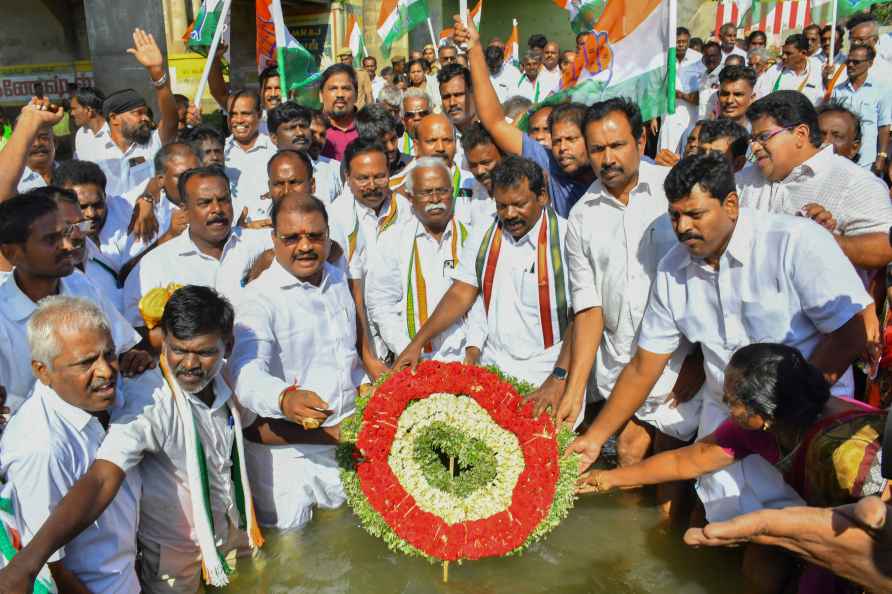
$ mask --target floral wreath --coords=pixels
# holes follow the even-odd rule
[[[532,416],[533,405],[521,399],[534,389],[530,384],[504,376],[495,369],[426,360],[413,372],[407,369],[378,382],[373,390],[362,391],[357,399],[357,414],[344,423],[338,456],[346,498],[368,532],[380,538],[394,551],[444,562],[444,580],[447,574],[448,562],[518,553],[556,527],[573,506],[577,459],[561,456],[574,434],[564,426],[558,433],[548,415]]]

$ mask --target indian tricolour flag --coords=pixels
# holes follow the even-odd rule
[[[518,23],[517,19],[512,19],[512,31],[508,39],[505,44],[504,53],[504,62],[516,65],[520,65],[519,44],[519,40]]]
[[[556,103],[569,99],[587,104],[617,96],[624,96],[636,102],[641,109],[643,118],[648,120],[666,113],[674,113],[676,4],[676,0],[608,0],[594,22],[585,44],[585,51],[578,52],[574,67],[562,80],[562,91],[550,96],[544,103]]]
[[[320,78],[315,58],[306,48],[295,39],[285,25],[280,0],[256,0],[256,9],[257,63],[259,72],[270,65],[277,64],[284,96],[307,92]],[[309,91],[306,97],[301,97],[303,102],[317,103],[319,98],[315,98],[315,91]]]
[[[385,55],[389,55],[391,46],[401,37],[428,19],[428,12],[426,0],[383,0],[377,26],[377,32],[382,41],[381,50]]]
[[[482,14],[483,0],[478,0],[477,4],[469,11],[469,14],[473,20],[474,25],[479,31]],[[439,36],[441,40],[451,38],[454,33],[454,29],[450,27],[442,30]]]
[[[210,46],[222,14],[224,4],[223,0],[204,0],[195,21],[189,26],[183,36],[187,49],[206,56]],[[228,44],[228,24],[222,40]]]
[[[343,45],[350,48],[353,57],[354,67],[359,68],[366,53],[361,28],[355,14],[349,14],[348,20],[346,25],[345,34]]]
[[[590,31],[594,22],[597,20],[599,10],[605,3],[601,0],[552,0],[556,5],[568,11],[571,27],[576,34],[586,31]]]

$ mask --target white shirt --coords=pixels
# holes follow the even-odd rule
[[[538,279],[533,271],[537,253],[537,241],[543,218],[520,240],[516,240],[507,231],[503,232],[499,256],[493,279],[491,299],[486,317],[487,338],[482,352],[481,363],[485,365],[493,364],[509,374],[538,385],[544,381],[555,365],[561,346],[560,338],[555,335],[555,342],[549,349],[544,348],[539,306]],[[476,261],[488,228],[477,228],[465,243],[458,267],[452,271],[452,278],[479,288]],[[566,220],[557,217],[562,253],[566,236]],[[564,277],[568,306],[571,301],[567,273]]]
[[[110,136],[108,123],[104,123],[98,132],[94,133],[88,126],[83,126],[78,129],[75,136],[75,159],[95,162],[101,155],[106,142]]]
[[[384,78],[379,76],[375,76],[371,81],[373,97],[376,101],[381,90],[387,83],[387,82]]]
[[[124,287],[124,308],[127,319],[136,327],[145,325],[139,310],[139,300],[152,289],[166,286],[171,283],[199,285],[214,288],[236,306],[242,291],[244,277],[258,257],[266,250],[273,248],[270,229],[247,229],[239,227],[233,228],[225,244],[219,260],[201,252],[192,240],[188,227],[179,236],[159,246],[144,256],[127,277]]]
[[[510,97],[516,94],[517,87],[521,74],[517,68],[508,63],[502,65],[498,73],[490,76],[491,81],[498,97],[500,104]]]
[[[828,57],[822,50],[809,58],[818,68],[822,68],[827,64]],[[833,63],[836,66],[840,66],[845,65],[847,54],[842,51],[835,53]]]
[[[417,246],[418,258],[426,288],[425,295],[427,316],[431,315],[453,282],[449,272],[457,266],[463,243],[461,229],[456,237],[453,233],[453,223],[447,226],[439,242],[431,236],[417,218],[415,222],[385,230],[380,241],[389,248],[382,250],[378,259],[370,263],[366,284],[366,301],[370,319],[375,322],[389,351],[398,356],[411,341],[408,325],[408,295],[411,290],[413,306],[417,312],[420,305],[414,268],[413,245]],[[486,323],[478,316],[475,326],[477,331],[473,332],[465,319],[455,323],[431,341],[432,352],[422,352],[423,357],[443,361],[463,361],[467,345],[481,347],[485,330],[479,326]],[[413,316],[413,323],[418,324],[420,318]],[[410,268],[413,281],[409,287]],[[415,331],[420,330],[420,325],[415,325]]]
[[[548,95],[548,90],[546,86],[542,84],[541,78],[538,75],[536,80],[532,81],[523,73],[519,79],[513,95],[521,96],[535,103],[542,101]]]
[[[228,174],[235,187],[232,197],[233,202],[234,218],[233,225],[241,215],[243,208],[248,208],[248,221],[257,218],[265,218],[270,208],[269,200],[262,200],[261,196],[269,192],[267,166],[269,159],[278,151],[270,137],[265,134],[259,133],[251,148],[246,150],[236,142],[233,136],[227,137],[224,149],[225,164]],[[263,215],[257,217],[254,213]]]
[[[173,214],[181,209],[180,207],[173,203],[168,197],[163,187],[160,191],[160,198],[154,204],[153,210],[158,224],[158,231],[155,236],[148,244],[149,245],[167,232],[170,227]],[[134,209],[139,196],[144,193],[150,180],[146,180],[127,192],[123,197],[130,205]]]
[[[299,280],[276,261],[249,285],[237,312],[235,334],[235,347],[228,364],[241,404],[262,417],[284,418],[277,401],[281,392],[293,384],[314,392],[335,412],[325,421],[324,426],[334,425],[353,413],[356,389],[363,380],[364,372],[356,348],[356,318],[355,305],[344,275],[340,270],[326,263],[319,287]],[[296,451],[310,451],[328,446],[296,445]]]
[[[875,47],[876,55],[871,71],[887,79],[892,79],[892,33],[886,33],[879,36],[878,42]]]
[[[22,292],[17,283],[14,274],[10,275],[0,283],[0,325],[5,326],[6,333],[13,347],[9,352],[4,352],[3,356],[9,358],[9,377],[0,377],[0,385],[6,386],[7,392],[6,404],[14,414],[30,394],[36,381],[31,370],[31,362],[30,349],[27,337],[27,322],[38,306]],[[109,321],[116,350],[119,355],[129,350],[141,341],[140,337],[118,311],[110,300],[80,271],[76,270],[59,281],[59,294],[69,296],[82,297],[98,305]]]
[[[807,60],[805,72],[798,74],[791,69],[783,68],[782,64],[776,64],[759,76],[754,87],[754,93],[757,99],[761,98],[777,90],[796,90],[804,94],[816,106],[823,98],[824,90],[820,67],[815,64],[813,60]]]
[[[853,268],[829,233],[811,220],[741,208],[735,229],[716,270],[691,256],[685,244],[678,244],[661,260],[641,327],[638,346],[654,353],[674,353],[683,338],[702,346],[706,376],[704,395],[718,403],[722,402],[724,371],[733,353],[741,347],[758,342],[776,342],[797,348],[808,358],[823,336],[838,329],[872,302]],[[836,385],[849,395],[853,386],[841,386]]]
[[[737,55],[743,57],[745,64],[748,58],[746,51],[739,47],[735,46],[730,52],[726,53],[722,49],[722,59],[721,63],[723,66],[727,57],[733,55]]]
[[[719,75],[723,66],[718,66],[711,72],[706,72],[705,67],[700,79],[699,90],[698,119],[713,119],[716,115],[716,109],[715,105],[719,86]]]
[[[682,143],[698,119],[699,111],[699,105],[677,97],[675,113],[664,115],[658,141],[658,150],[667,149],[678,154],[682,154],[684,147]],[[698,91],[706,70],[702,62],[702,54],[694,50],[688,49],[681,61],[677,63],[676,90],[686,93]]]
[[[630,192],[628,205],[624,205],[605,190],[600,181],[596,181],[574,206],[569,216],[566,245],[567,260],[573,304],[576,312],[595,307],[601,307],[604,323],[604,329],[595,362],[595,371],[599,393],[605,398],[611,394],[620,373],[637,349],[637,337],[659,261],[678,242],[667,214],[668,203],[662,186],[670,168],[641,163],[639,170],[639,184]],[[684,349],[678,349],[651,392],[652,397],[665,397],[673,387],[685,355]]]
[[[543,99],[553,92],[557,92],[560,88],[561,76],[561,71],[559,66],[555,66],[554,70],[549,70],[543,65],[540,70],[538,79],[541,81],[541,87],[543,94],[540,95],[540,100]]]
[[[315,196],[327,205],[332,203],[342,191],[344,185],[341,179],[340,169],[341,167],[341,162],[324,156],[320,156],[320,158],[313,163],[315,186]]]
[[[27,166],[25,166],[23,173],[17,185],[17,193],[22,194],[37,188],[46,187],[47,183],[41,175]]]
[[[99,420],[87,412],[66,402],[48,386],[38,383],[31,398],[10,421],[0,442],[0,466],[2,472],[13,485],[16,493],[16,508],[21,514],[24,531],[22,538],[23,544],[29,543],[66,494],[89,469],[106,434]],[[128,473],[116,496],[99,517],[66,545],[50,556],[49,562],[63,561],[65,568],[74,573],[91,592],[112,594],[139,593],[140,587],[135,570],[137,518],[139,506],[140,482],[138,473]]]
[[[97,290],[111,302],[119,313],[123,313],[123,293],[118,281],[118,271],[110,259],[104,255],[90,238],[85,238],[86,246],[86,256],[84,266],[84,273]]]
[[[163,145],[159,132],[155,130],[146,144],[132,144],[123,153],[108,135],[102,145],[96,144],[95,161],[107,176],[106,195],[117,195],[122,196],[129,190],[145,181],[154,174],[154,166],[153,159]],[[142,160],[137,164],[134,160]]]
[[[125,264],[144,250],[148,246],[128,233],[128,229],[133,213],[133,207],[126,198],[118,196],[109,196],[106,200],[107,214],[105,222],[98,234],[98,248],[115,270],[119,272]]]
[[[144,372],[139,382],[129,384],[127,413],[121,415],[110,425],[108,434],[95,457],[114,464],[127,473],[138,466],[145,485],[140,502],[139,539],[180,551],[199,550],[194,526],[187,468],[186,433],[170,388],[157,369]],[[192,394],[186,395],[207,460],[210,500],[216,538],[226,543],[228,526],[238,525],[239,517],[234,501],[234,489],[231,477],[231,453],[234,446],[235,430],[227,403],[233,394],[219,375],[214,381],[215,400],[210,407]]]

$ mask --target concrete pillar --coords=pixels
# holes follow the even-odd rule
[[[337,1],[331,3],[331,17],[332,61],[338,62],[337,53],[341,49],[344,33],[343,29],[345,25],[345,20],[343,17],[343,6],[341,2]]]

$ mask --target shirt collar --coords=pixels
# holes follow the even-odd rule
[[[63,399],[51,388],[38,380],[35,386],[35,392],[37,392],[47,406],[73,426],[79,431],[83,431],[87,426],[95,417],[86,411],[75,406],[67,402]]]
[[[653,196],[654,185],[659,186],[659,184],[653,184],[649,181],[650,174],[654,168],[660,166],[651,165],[642,159],[639,165],[638,182],[634,188],[629,192],[629,203],[636,195]],[[600,180],[596,179],[588,191],[595,195],[587,200],[593,201],[596,200],[605,200],[613,205],[625,208],[628,206],[623,204],[605,189]]]
[[[323,274],[321,283],[318,287],[308,282],[301,281],[279,263],[275,258],[268,271],[272,276],[277,286],[283,289],[300,288],[306,290],[324,292],[332,283],[337,281],[341,272],[327,262],[323,264]]]
[[[741,208],[731,237],[723,255],[732,258],[741,264],[746,265],[752,250],[753,236],[754,229],[748,213],[748,209]]]
[[[815,176],[819,172],[827,170],[831,167],[834,154],[833,145],[828,145],[820,149],[817,153],[802,163],[793,168],[791,171],[780,183],[787,183],[798,180],[801,175],[805,174],[811,176]]]
[[[547,213],[545,209],[543,209],[541,216],[534,226],[519,240],[515,240],[511,234],[507,232],[503,232],[503,235],[506,241],[515,246],[520,246],[527,244],[535,248],[537,245],[537,241],[539,233],[539,230]]]
[[[437,242],[420,221],[416,218],[417,222],[415,236],[413,237],[427,237],[432,241],[436,243]],[[440,242],[441,243],[452,237],[453,224],[454,225],[460,224],[454,216],[447,225],[442,235]]]
[[[258,135],[254,143],[251,148],[245,149],[239,144],[235,140],[233,135],[230,135],[226,140],[226,150],[237,149],[245,153],[251,153],[260,150],[265,150],[269,148],[270,144],[270,137],[262,132],[258,132]]]
[[[182,233],[171,242],[177,250],[178,255],[183,256],[195,254],[210,258],[198,248],[191,238],[188,225]],[[230,245],[236,242],[241,238],[240,227],[234,227],[231,230],[226,242],[225,242],[221,256],[226,252]]]
[[[213,380],[214,400],[209,408],[200,398],[195,395],[190,393],[186,393],[187,398],[194,404],[207,408],[212,412],[216,412],[220,408],[225,405],[232,395],[232,390],[223,378],[222,374],[218,374]]]
[[[29,297],[22,292],[16,281],[14,272],[9,274],[0,287],[0,298],[4,312],[14,321],[23,321],[29,317],[33,313],[37,306]]]

